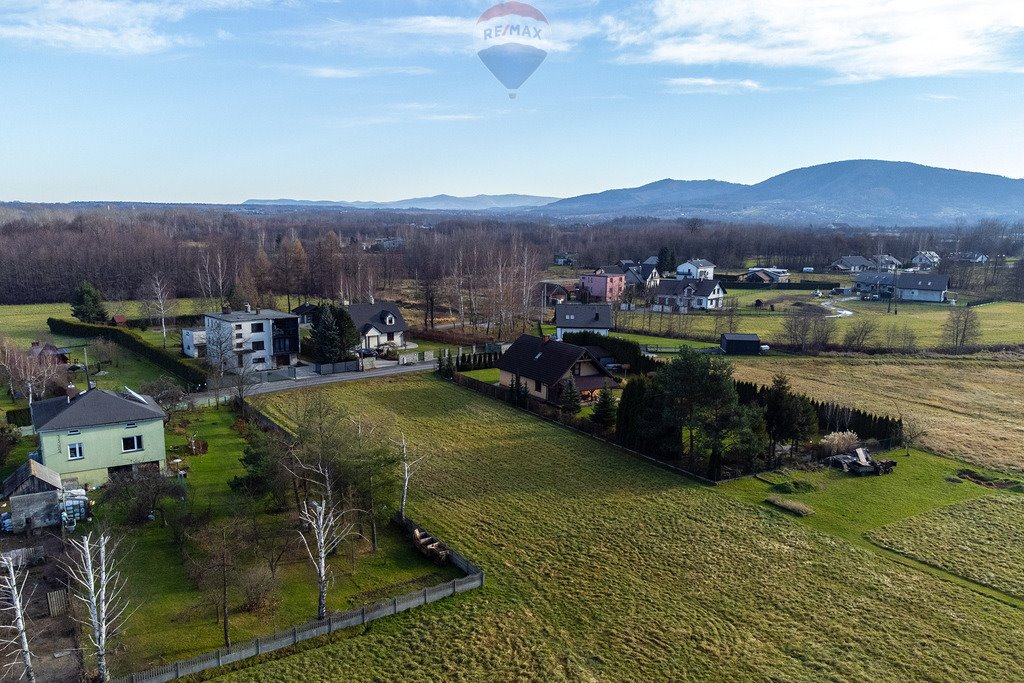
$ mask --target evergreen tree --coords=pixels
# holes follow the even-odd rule
[[[521,399],[523,386],[519,375],[515,374],[511,383],[508,398],[509,403],[519,406]]]
[[[764,402],[767,432],[769,436],[769,464],[773,465],[775,461],[775,455],[778,444],[787,442],[796,438],[797,426],[799,422],[803,417],[804,412],[800,397],[792,392],[788,379],[783,375],[775,375],[772,384],[765,393]]]
[[[651,385],[651,379],[643,374],[630,380],[623,390],[618,406],[616,417],[616,437],[619,443],[628,448],[639,450],[643,450],[640,443],[641,439],[640,429],[643,409],[646,404]]]
[[[614,398],[611,389],[606,385],[599,393],[598,399],[595,405],[591,419],[602,431],[609,431],[615,426],[616,416],[616,407]]]
[[[88,281],[83,281],[76,289],[71,297],[72,315],[79,320],[86,323],[100,324],[108,321],[109,317],[104,305],[101,293]]]
[[[768,436],[764,410],[760,405],[740,407],[726,452],[728,460],[738,465],[740,470],[744,474],[755,472],[757,460],[768,450],[770,440]]]
[[[679,456],[680,442],[673,443],[675,432],[685,433],[687,437],[687,455],[692,465],[696,452],[696,437],[701,421],[697,411],[705,404],[708,391],[707,382],[711,372],[711,356],[700,353],[689,347],[683,347],[677,357],[657,372],[656,379],[658,390],[666,399],[661,403],[663,411],[663,421],[666,428],[665,436],[668,440],[659,451],[662,457],[673,459]]]
[[[257,499],[272,496],[276,507],[283,508],[287,502],[287,488],[284,484],[283,470],[277,461],[273,439],[261,430],[252,430],[240,461],[245,469],[245,474],[229,480],[230,489]]]
[[[671,258],[672,256],[667,246],[662,246],[658,253],[658,257],[657,268],[660,273],[664,273],[675,269],[676,265]]]
[[[361,337],[360,333],[356,328],[350,315],[344,307],[333,307],[333,312],[340,346],[343,356],[348,354],[351,350],[359,346],[361,342]]]
[[[321,305],[312,329],[311,338],[315,352],[315,357],[318,363],[331,363],[338,362],[344,355],[335,318],[331,313],[330,309],[325,305]]]
[[[574,379],[571,375],[563,387],[559,402],[561,411],[569,415],[577,415],[581,409],[581,396]]]
[[[707,471],[708,478],[716,481],[721,479],[722,473],[724,447],[731,430],[736,426],[739,410],[738,396],[732,377],[732,366],[722,358],[711,357],[707,367],[707,374],[701,383],[705,392],[703,401],[698,410],[698,419],[701,431],[710,449]]]

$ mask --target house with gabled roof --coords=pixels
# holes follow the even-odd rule
[[[571,377],[584,400],[595,398],[603,387],[618,388],[618,384],[610,372],[584,347],[553,340],[548,337],[521,335],[502,355],[497,364],[500,374],[499,382],[501,386],[512,387],[517,380],[524,386],[531,397],[544,401],[557,402],[561,396],[561,392]]]
[[[842,257],[833,262],[829,268],[833,271],[847,273],[858,273],[871,270],[875,267],[874,262],[862,256],[856,255],[851,255]]]
[[[376,349],[386,343],[401,347],[406,343],[404,335],[408,331],[408,326],[397,303],[393,302],[375,302],[377,303],[351,304],[345,307],[360,335],[360,348],[367,349]]]
[[[683,279],[663,279],[656,290],[655,299],[652,309],[657,312],[671,312],[686,313],[692,310],[721,310],[724,306],[724,298],[727,292],[718,280],[696,279],[687,278]]]
[[[711,262],[705,259],[692,259],[676,267],[677,279],[687,278],[700,280],[703,279],[712,280],[714,277],[714,271],[717,266]]]
[[[572,332],[594,332],[607,337],[612,327],[612,304],[591,304],[569,303],[555,305],[555,321],[556,329],[555,340],[560,341],[565,333]]]
[[[950,283],[950,275],[927,273],[903,273],[896,276],[895,287],[895,295],[898,300],[907,301],[941,303],[946,301]]]
[[[912,265],[918,268],[925,270],[933,269],[939,266],[942,258],[934,251],[919,251],[911,260]]]
[[[142,471],[163,472],[166,466],[164,425],[167,415],[152,397],[139,394],[125,387],[122,392],[94,389],[78,393],[70,386],[67,396],[33,402],[30,407],[33,428],[39,440],[40,463],[66,479],[75,477],[81,485],[100,486],[112,477]]]

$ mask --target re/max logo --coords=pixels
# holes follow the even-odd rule
[[[484,29],[483,39],[486,40],[510,36],[519,36],[528,38],[541,39],[541,29],[534,27],[524,25],[512,24]]]

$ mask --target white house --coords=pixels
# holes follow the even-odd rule
[[[350,304],[346,309],[360,335],[360,348],[367,349],[376,349],[387,342],[400,347],[405,346],[404,334],[409,329],[397,304],[393,302],[379,302],[371,304]]]
[[[677,279],[712,280],[714,277],[715,264],[703,259],[692,259],[678,266],[676,270],[677,274]]]
[[[920,269],[929,270],[938,267],[941,261],[941,259],[937,253],[933,251],[919,251],[913,258],[911,261],[912,265]]]
[[[555,306],[555,318],[556,332],[553,338],[557,341],[561,341],[565,333],[574,332],[594,332],[603,336],[607,336],[612,326],[612,304],[577,304],[560,304]]]
[[[851,255],[842,257],[833,262],[830,267],[833,271],[853,273],[863,272],[874,268],[874,263],[870,260],[862,256],[856,255]]]
[[[688,278],[686,279],[670,279],[662,280],[656,291],[655,302],[651,309],[658,312],[680,312],[685,313],[691,310],[722,310],[726,291],[717,280],[697,280]]]
[[[950,279],[949,275],[918,273],[904,273],[897,276],[896,281],[896,298],[903,301],[931,302],[938,303],[945,302],[949,287]]]
[[[233,312],[229,306],[225,306],[221,313],[205,313],[205,333],[209,363],[231,372],[247,367],[257,370],[268,370],[297,364],[300,342],[299,319],[296,315],[268,309],[253,309],[247,304],[244,311]]]
[[[897,259],[891,255],[887,254],[881,254],[873,257],[873,269],[880,271],[894,272],[902,267],[902,263]]]
[[[206,333],[205,329],[181,329],[182,351],[185,356],[197,359],[206,356]]]

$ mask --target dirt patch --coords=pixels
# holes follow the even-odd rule
[[[416,579],[356,594],[350,598],[351,604],[355,606],[363,605],[412,592],[414,590],[435,586],[450,581],[447,575],[440,573],[433,573]]]
[[[959,479],[970,481],[987,488],[1010,491],[1020,493],[1024,493],[1024,482],[1019,480],[986,476],[973,470],[968,469],[964,469],[957,472]]]

